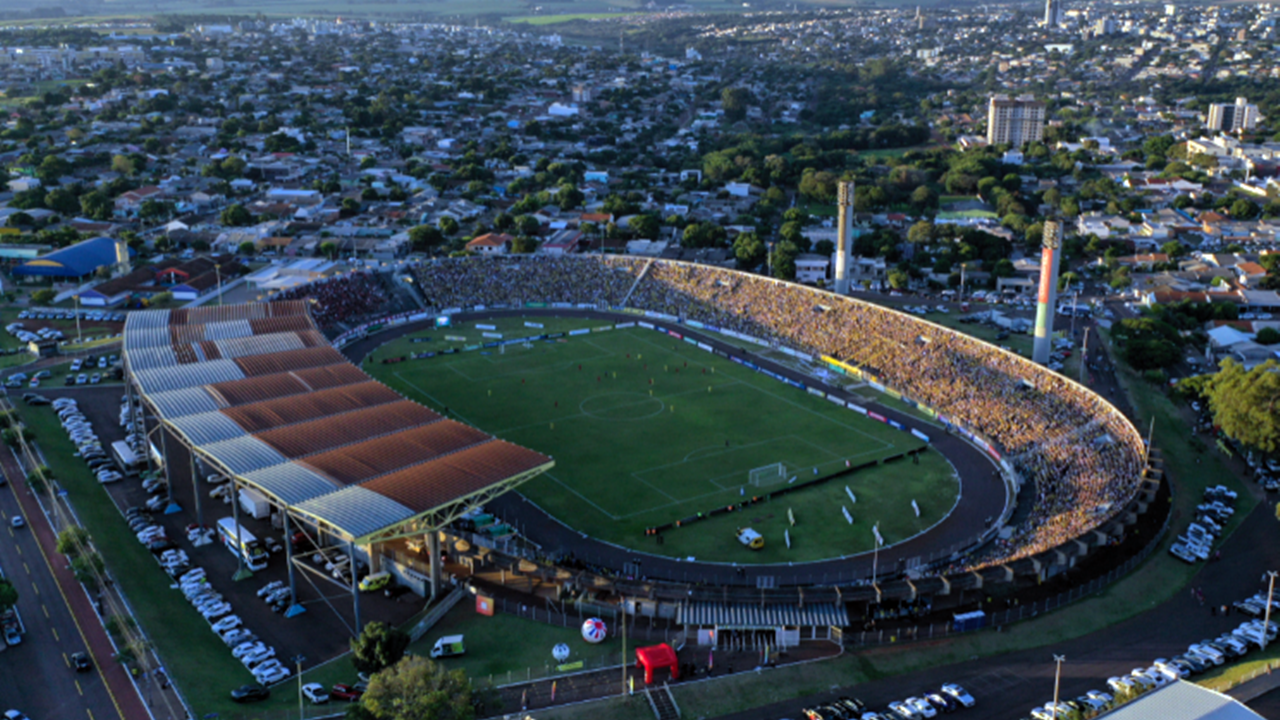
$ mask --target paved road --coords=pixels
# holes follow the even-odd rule
[[[491,510],[542,547],[561,550],[591,564],[618,569],[641,558],[643,575],[651,578],[690,582],[755,586],[757,576],[772,576],[778,585],[803,585],[845,583],[870,577],[873,564],[872,552],[848,558],[795,565],[761,565],[744,567],[741,574],[729,565],[681,561],[627,549],[584,536],[529,502],[516,491],[488,503]],[[870,407],[910,428],[917,429],[931,437],[931,445],[950,460],[962,477],[963,495],[949,516],[924,535],[881,549],[878,561],[881,574],[892,573],[911,560],[927,560],[933,552],[959,550],[982,534],[987,518],[1000,516],[1007,493],[989,458],[957,436],[875,403]],[[746,358],[779,374],[825,390],[837,396],[864,404],[862,399],[838,389],[820,386],[813,378],[750,354],[713,334],[701,334],[691,328],[646,318],[650,322],[700,340],[733,356]],[[470,320],[497,317],[543,316],[603,318],[621,322],[634,322],[638,317],[619,313],[558,309],[541,312],[528,309],[465,314]],[[357,364],[376,347],[406,334],[434,327],[430,321],[410,324],[364,339],[343,349],[344,354]]]
[[[16,708],[36,719],[101,720],[145,717],[145,712],[123,669],[113,660],[110,643],[83,590],[66,568],[62,557],[53,553],[53,534],[20,476],[8,450],[0,448],[0,463],[11,482],[0,490],[0,519],[4,520],[0,538],[0,564],[20,592],[18,607],[28,629],[23,643],[0,654],[0,709]],[[94,660],[94,671],[78,674],[69,668],[69,655],[87,650]],[[24,529],[11,528],[10,518],[21,514],[28,523]],[[126,714],[117,709],[117,699]],[[103,680],[111,682],[110,692]]]

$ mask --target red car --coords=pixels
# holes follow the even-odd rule
[[[332,698],[349,701],[359,701],[364,692],[348,684],[334,684],[331,694]]]

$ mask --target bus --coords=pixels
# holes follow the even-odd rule
[[[252,571],[260,571],[267,567],[268,554],[252,533],[242,526],[238,526],[233,517],[221,518],[217,523],[218,533],[222,542],[232,554],[243,558],[246,566]]]
[[[111,446],[112,455],[115,461],[124,475],[129,476],[137,476],[143,461],[132,450],[126,441],[114,441]]]

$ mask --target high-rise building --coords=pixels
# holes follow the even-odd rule
[[[1045,119],[1045,104],[1029,95],[1020,96],[1012,99],[1006,95],[995,95],[990,98],[988,118],[987,138],[989,145],[1008,144],[1018,147],[1028,142],[1037,142],[1043,138]]]
[[[1046,0],[1044,22],[1045,26],[1051,28],[1056,27],[1062,24],[1064,15],[1063,16],[1062,0]]]
[[[1209,130],[1224,132],[1234,132],[1242,130],[1251,130],[1255,128],[1260,117],[1257,106],[1253,104],[1249,104],[1245,98],[1239,96],[1232,104],[1211,104],[1209,108],[1208,119],[1206,126]]]

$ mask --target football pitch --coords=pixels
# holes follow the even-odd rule
[[[670,523],[804,481],[921,447],[919,439],[663,334],[640,328],[613,330],[383,365],[381,358],[479,343],[484,332],[510,337],[612,326],[608,322],[573,318],[530,317],[465,322],[395,340],[374,352],[364,369],[402,394],[502,438],[553,456],[557,465],[519,490],[566,525],[606,541],[652,553],[707,561],[749,563],[805,562],[872,550],[875,523],[889,545],[927,530],[952,510],[959,493],[959,481],[950,463],[936,452],[922,452],[918,465],[909,460],[873,467],[733,512],[664,532],[661,544],[644,528]],[[749,551],[735,539],[741,527],[751,527],[766,537],[763,550]],[[750,470],[783,463],[786,472],[760,484],[751,484]]]

